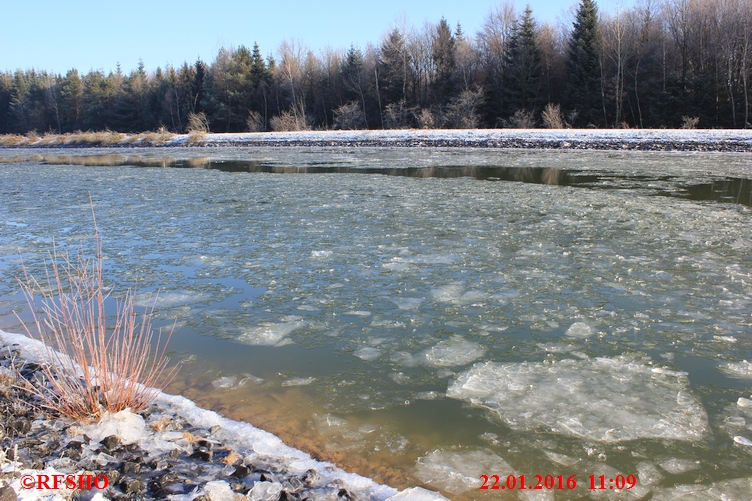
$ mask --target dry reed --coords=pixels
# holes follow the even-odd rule
[[[74,261],[66,255],[59,255],[54,245],[51,255],[52,262],[46,268],[44,287],[24,270],[25,281],[21,281],[21,287],[32,312],[38,338],[45,344],[48,363],[41,366],[47,384],[28,384],[27,388],[40,398],[42,405],[64,415],[84,422],[96,420],[104,411],[115,412],[129,408],[134,412],[139,412],[148,406],[176,374],[177,367],[169,368],[166,350],[172,331],[167,336],[163,344],[161,329],[156,340],[156,350],[152,349],[153,333],[151,323],[153,304],[147,308],[143,318],[137,322],[135,290],[127,292],[124,299],[118,302],[114,325],[109,325],[105,311],[105,302],[108,297],[103,283],[101,238],[94,218],[96,255],[87,259],[81,249]],[[35,337],[27,327],[27,335]],[[34,298],[37,293],[40,298],[39,302]]]

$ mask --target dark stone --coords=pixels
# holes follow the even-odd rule
[[[10,423],[9,428],[13,430],[20,435],[24,435],[28,434],[31,430],[32,425],[30,420],[25,419],[16,419]]]
[[[180,456],[180,452],[181,453],[179,449],[174,449],[169,452],[169,457],[172,459],[176,459]]]
[[[201,460],[209,462],[212,460],[213,455],[212,451],[206,449],[202,447],[192,453],[190,457]]]
[[[229,484],[231,489],[235,492],[237,492],[245,494],[250,490],[249,486],[243,482],[233,481],[232,480]]]
[[[0,487],[0,501],[16,501],[17,496],[13,488],[9,486]]]
[[[115,435],[110,435],[102,440],[100,443],[104,446],[106,450],[111,451],[115,449],[120,446],[121,442],[120,438]]]
[[[260,477],[260,481],[264,481],[276,483],[281,483],[274,474],[273,474],[269,472],[263,472]]]
[[[345,501],[354,501],[354,497],[345,489],[343,488],[339,490],[337,497],[342,500]]]
[[[171,464],[167,461],[163,459],[154,459],[148,463],[150,468],[154,470],[165,470],[169,468]]]
[[[125,449],[130,452],[134,452],[138,450],[139,448],[139,446],[138,445],[134,443],[135,444],[130,444],[125,446]]]
[[[133,461],[126,461],[121,464],[119,469],[123,474],[136,473],[140,473],[142,469],[142,465],[137,462]]]
[[[127,494],[131,494],[142,495],[146,490],[146,485],[141,480],[137,479],[133,479],[123,478],[119,484],[122,490]]]
[[[111,471],[105,472],[105,474],[109,480],[110,485],[111,484],[117,484],[121,478],[122,477],[121,473],[117,470],[109,470]]]
[[[207,495],[201,495],[194,498],[193,497],[193,501],[211,501],[211,498]]]
[[[307,470],[302,479],[302,480],[306,485],[311,486],[315,484],[320,480],[320,476],[317,471],[313,469]]]
[[[279,501],[301,501],[301,496],[296,493],[283,490],[280,494]]]
[[[214,447],[214,443],[203,439],[197,441],[197,446],[198,444],[199,448],[204,448],[210,451],[212,451]]]
[[[180,477],[177,473],[173,472],[167,472],[157,477],[157,480],[160,484],[165,485],[178,482],[180,481]]]
[[[251,473],[251,470],[246,466],[241,464],[236,466],[234,472],[230,475],[233,477],[239,478],[243,478],[247,476]]]

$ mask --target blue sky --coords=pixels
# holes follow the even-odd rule
[[[178,66],[185,61],[192,63],[199,57],[206,62],[211,62],[221,46],[251,46],[257,41],[264,55],[275,54],[282,40],[298,40],[316,53],[328,46],[337,49],[346,49],[352,44],[364,48],[368,42],[378,44],[383,34],[402,18],[406,18],[409,26],[422,27],[425,21],[436,22],[443,16],[454,26],[459,20],[465,33],[475,36],[491,8],[500,3],[492,0],[377,0],[368,2],[348,0],[323,1],[279,0],[129,0],[125,1],[55,0],[0,0],[3,21],[0,30],[0,71],[34,68],[63,74],[74,67],[85,73],[92,69],[114,70],[118,61],[125,72],[134,69],[142,58],[148,72],[167,64]],[[528,0],[537,20],[554,22],[578,0]],[[601,0],[598,4],[608,13],[614,0]],[[525,0],[515,0],[518,11],[524,10]]]

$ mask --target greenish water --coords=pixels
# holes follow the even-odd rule
[[[141,295],[156,291],[157,324],[175,326],[174,357],[185,361],[179,380],[170,388],[231,417],[250,421],[321,457],[398,486],[422,484],[456,498],[501,499],[535,494],[564,499],[581,496],[619,499],[667,496],[693,484],[734,494],[752,466],[752,408],[746,407],[752,388],[752,208],[752,155],[401,149],[345,150],[271,149],[144,150],[137,156],[87,150],[50,151],[21,163],[9,149],[0,153],[0,329],[19,330],[12,309],[25,309],[14,278],[21,274],[19,255],[38,274],[53,239],[61,250],[91,245],[90,193],[105,246],[106,272],[116,291],[137,283]],[[480,475],[578,475],[578,490],[480,492]],[[627,492],[589,490],[589,475],[638,475],[637,486]]]

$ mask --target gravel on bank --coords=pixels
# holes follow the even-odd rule
[[[97,423],[83,424],[64,418],[39,407],[28,394],[13,384],[17,374],[28,380],[42,377],[41,366],[45,361],[38,342],[23,336],[0,331],[0,501],[78,498],[95,500],[166,499],[178,501],[269,501],[324,500],[432,501],[446,499],[437,493],[416,487],[401,492],[358,475],[345,472],[331,464],[314,460],[305,453],[287,446],[277,437],[247,424],[226,419],[213,412],[199,408],[190,399],[161,393],[156,402],[139,414],[126,411],[106,415]],[[107,488],[78,491],[22,486],[30,474],[34,479],[39,475],[106,475]]]

